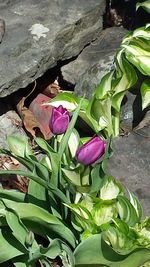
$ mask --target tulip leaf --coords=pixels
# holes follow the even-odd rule
[[[24,202],[25,200],[25,194],[21,192],[19,192],[15,190],[10,190],[4,189],[0,187],[0,198],[4,198],[18,202]]]
[[[71,122],[70,122],[66,132],[63,137],[60,144],[59,148],[58,153],[60,157],[61,159],[64,152],[66,147],[67,147],[68,143],[68,141],[75,125],[77,119],[79,114],[80,110],[83,100],[84,99],[81,99],[79,104],[78,106],[74,112],[72,117]]]
[[[146,78],[148,79],[145,79],[141,86],[140,91],[141,91],[142,101],[142,109],[144,109],[150,105],[150,78]]]
[[[55,185],[57,186],[58,184],[58,175],[60,160],[58,153],[56,153],[52,147],[44,140],[41,138],[37,137],[36,139],[35,137],[35,140],[38,145],[41,149],[45,151],[48,156],[50,160],[51,165],[51,169],[53,170],[51,174],[51,182]],[[49,176],[50,178],[50,175]]]
[[[61,190],[59,190],[56,186],[51,183],[47,183],[47,182],[43,180],[39,177],[35,175],[30,172],[28,172],[20,170],[0,170],[0,174],[16,174],[24,176],[29,178],[43,186],[43,187],[47,189],[56,196],[61,199],[64,203],[68,203],[68,201],[67,197],[63,194]]]
[[[13,234],[18,241],[25,247],[25,243],[26,237],[28,233],[28,232],[27,228],[23,224],[19,218],[19,217],[15,211],[13,210],[7,210],[6,216],[6,220],[9,226],[12,231]]]
[[[0,153],[3,154],[7,155],[14,158],[20,162],[22,164],[28,169],[32,171],[34,167],[33,162],[32,164],[31,159],[24,158],[16,155],[15,154],[10,152],[9,150],[5,149],[0,149]]]
[[[62,171],[65,176],[65,179],[69,182],[70,182],[76,186],[81,186],[80,175],[76,170],[70,170],[63,168],[62,167]]]
[[[89,192],[90,194],[97,193],[98,193],[98,192],[100,189],[102,185],[102,182],[104,177],[105,176],[101,175],[101,165],[99,164],[94,164],[96,165],[92,168],[91,173],[91,184]]]
[[[80,243],[75,250],[74,254],[75,258],[75,267],[97,267],[101,266],[116,267],[127,267],[132,266],[137,267],[141,267],[146,261],[150,260],[150,250],[146,249],[138,249],[127,255],[122,255],[115,252],[102,238],[101,234],[96,234],[98,235],[93,235]]]
[[[26,158],[26,157],[28,158],[33,157],[35,161],[36,159],[36,157],[34,155],[28,142],[28,138],[23,136],[16,136],[10,135],[12,136],[8,136],[7,139],[8,145],[11,152],[17,156],[23,157]]]
[[[0,255],[0,264],[18,256],[23,255],[25,252],[26,254],[26,250],[22,245],[22,244],[18,242],[18,241],[13,235],[11,230],[7,227],[4,227],[0,229],[0,246],[1,250]]]
[[[27,203],[18,203],[9,200],[3,199],[3,203],[10,209],[17,213],[19,217],[25,226],[30,229],[34,232],[38,234],[43,236],[47,235],[51,238],[55,233],[55,235],[63,238],[69,242],[74,248],[75,244],[75,239],[73,234],[70,229],[65,226],[60,220],[53,215],[49,213],[45,210],[33,204]]]
[[[36,182],[32,180],[30,180],[29,183],[28,188],[28,192],[26,196],[26,201],[39,206],[40,207],[46,209],[44,210],[49,210],[49,204],[47,196],[47,190],[42,186]]]

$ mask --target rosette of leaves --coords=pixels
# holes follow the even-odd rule
[[[78,203],[68,205],[71,209],[73,213],[73,217],[72,221],[74,228],[81,232],[81,242],[75,251],[75,261],[77,266],[99,266],[98,264],[105,266],[112,266],[116,267],[123,266],[130,266],[139,267],[150,259],[150,238],[149,217],[142,222],[141,223],[142,210],[139,201],[135,195],[129,192],[129,200],[125,195],[122,187],[113,177],[105,177],[103,184],[97,197],[86,194],[81,194]]]

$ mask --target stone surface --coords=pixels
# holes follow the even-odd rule
[[[0,18],[5,20],[6,29],[2,42],[0,45],[0,56],[1,60],[0,69],[0,97],[3,97],[12,93],[20,88],[23,88],[40,76],[47,70],[57,65],[57,62],[70,58],[78,54],[84,47],[86,45],[97,37],[97,34],[101,32],[102,26],[102,18],[105,8],[105,0],[78,0],[74,1],[66,0],[25,0],[27,1],[19,0],[5,0],[0,2]]]
[[[109,162],[108,173],[119,179],[125,187],[136,194],[140,200],[142,204],[145,216],[150,214],[150,194],[149,190],[150,186],[150,156],[149,158],[150,152],[150,126],[147,126],[136,133],[132,133],[128,136],[120,137],[122,136],[116,138],[113,143],[113,147],[114,153]]]
[[[4,114],[0,116],[0,148],[7,148],[8,150],[7,140],[7,136],[12,135],[25,136],[26,134],[22,127],[22,122],[20,118],[17,113],[13,110],[9,110]]]
[[[88,97],[90,97],[94,88],[100,81],[103,75],[113,67],[114,55],[121,42],[122,38],[124,37],[127,32],[126,30],[120,27],[120,28],[115,27],[111,27],[104,30],[100,33],[98,38],[83,50],[76,60],[62,67],[62,74],[64,79],[71,83],[75,84],[75,93],[80,96],[84,94]]]

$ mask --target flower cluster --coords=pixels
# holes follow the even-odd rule
[[[79,147],[76,152],[76,157],[77,161],[84,165],[90,165],[94,163],[102,157],[105,152],[106,143],[101,137],[97,136],[93,136],[91,139]],[[59,135],[65,133],[68,127],[69,123],[69,113],[65,107],[64,109],[62,105],[58,106],[60,107],[55,107],[53,108],[51,117],[50,122],[50,128],[51,130],[54,135]]]

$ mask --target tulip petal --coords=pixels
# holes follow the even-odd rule
[[[101,158],[101,157],[105,152],[105,150],[106,142],[99,137],[93,136],[89,141],[84,144],[78,149],[76,153],[76,157],[79,162],[84,165],[88,165],[92,164],[97,161],[97,160]]]

